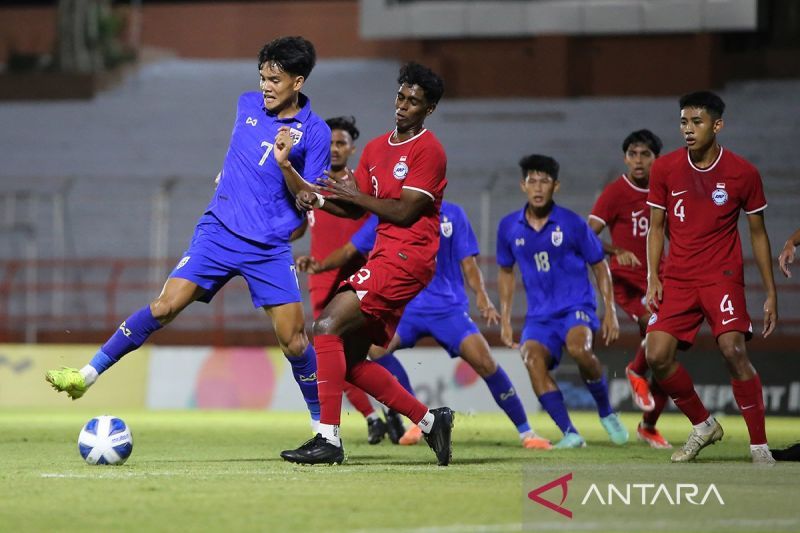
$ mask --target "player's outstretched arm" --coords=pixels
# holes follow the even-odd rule
[[[354,257],[360,253],[349,240],[346,244],[335,250],[320,262],[317,262],[313,257],[307,256],[298,257],[296,264],[299,271],[315,274],[335,269],[345,265]]]
[[[468,256],[461,260],[461,268],[467,283],[476,296],[476,303],[481,315],[486,321],[487,325],[498,324],[500,317],[486,290],[482,273],[477,264],[476,256]]]
[[[602,338],[604,339],[606,346],[617,340],[619,333],[619,326],[613,294],[613,288],[612,279],[607,260],[603,260],[592,265],[592,270],[595,276],[604,304],[605,310],[602,325]]]
[[[778,258],[779,266],[785,277],[791,278],[791,274],[789,266],[794,262],[796,250],[796,246],[800,244],[800,229],[797,229],[786,242]]]
[[[498,273],[498,288],[500,301],[501,315],[501,342],[506,346],[510,348],[519,348],[519,344],[514,342],[513,337],[513,330],[511,320],[512,307],[516,281],[513,267],[504,267],[500,266]]]
[[[778,319],[777,298],[777,292],[772,269],[770,244],[764,221],[763,211],[747,215],[750,232],[753,253],[762,278],[762,282],[767,296],[764,305],[764,322],[762,334],[765,338],[774,330]]]
[[[603,250],[606,255],[612,255],[616,257],[619,265],[637,267],[641,266],[641,263],[634,253],[614,245],[611,242],[601,239]],[[606,226],[600,220],[595,217],[589,217],[588,224],[598,237]]]
[[[650,210],[650,223],[647,238],[647,290],[645,303],[648,309],[652,312],[656,311],[663,295],[663,289],[658,275],[660,263],[664,247],[666,211],[662,209],[653,207]]]
[[[408,227],[418,220],[427,206],[434,200],[423,192],[403,187],[400,198],[396,199],[380,199],[360,191],[356,185],[352,174],[349,169],[345,177],[339,178],[329,175],[320,184],[320,188],[329,194],[331,199],[351,204],[360,208],[378,215],[380,219],[402,227]]]

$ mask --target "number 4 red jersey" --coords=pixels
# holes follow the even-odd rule
[[[631,252],[640,260],[642,266],[636,267],[619,265],[615,255],[611,258],[610,267],[614,277],[623,277],[641,280],[646,280],[646,239],[649,221],[649,208],[646,204],[648,189],[636,187],[624,174],[606,187],[598,198],[589,216],[599,221],[608,228],[614,245]]]
[[[393,131],[373,139],[367,144],[363,152],[355,175],[360,190],[381,199],[399,199],[403,189],[410,189],[429,196],[432,201],[427,206],[419,219],[409,226],[403,227],[381,220],[378,225],[375,245],[369,257],[370,262],[381,257],[398,266],[426,285],[432,278],[435,270],[435,259],[439,244],[439,214],[446,182],[446,156],[442,145],[430,131],[423,129],[419,134],[403,142],[391,142]]]
[[[714,163],[704,170],[692,165],[687,148],[679,149],[657,159],[653,164],[650,176],[650,190],[647,202],[650,206],[666,211],[668,233],[670,240],[669,254],[665,260],[664,284],[675,286],[701,286],[732,281],[744,285],[742,249],[737,225],[740,209],[749,214],[757,213],[767,207],[760,174],[754,166],[741,157],[720,146],[720,154]]]

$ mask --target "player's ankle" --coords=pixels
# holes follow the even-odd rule
[[[90,365],[87,365],[80,369],[79,372],[84,379],[84,383],[87,388],[94,384],[97,379],[99,375],[96,369]]]

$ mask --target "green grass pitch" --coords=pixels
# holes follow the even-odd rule
[[[387,441],[373,447],[366,443],[366,424],[358,414],[343,415],[343,432],[348,459],[344,465],[331,467],[300,467],[283,462],[278,455],[282,449],[294,447],[310,436],[306,418],[298,413],[250,412],[156,412],[136,411],[112,413],[126,420],[134,435],[134,452],[125,466],[87,466],[78,454],[76,440],[83,423],[99,413],[83,411],[77,403],[62,410],[0,410],[0,531],[410,531],[518,531],[522,530],[645,531],[800,531],[800,462],[761,469],[750,464],[745,426],[738,415],[721,418],[727,434],[723,442],[704,450],[696,464],[670,465],[668,451],[651,449],[635,440],[620,448],[608,441],[594,414],[576,413],[572,418],[589,442],[586,449],[549,452],[522,449],[509,422],[502,415],[457,413],[452,466],[437,468],[432,451],[423,443],[413,447],[393,446]],[[702,524],[685,508],[665,504],[647,509],[621,506],[584,510],[570,522],[526,499],[527,492],[570,471],[587,481],[635,481],[716,483],[727,504],[702,509]],[[800,439],[800,422],[789,418],[767,420],[772,445],[783,445]],[[690,430],[687,420],[672,413],[662,419],[661,428],[673,444],[681,444]],[[546,436],[556,440],[558,432],[546,416],[537,414],[531,422]],[[631,414],[622,416],[633,437],[638,416]],[[565,504],[575,508],[582,495],[573,492]]]

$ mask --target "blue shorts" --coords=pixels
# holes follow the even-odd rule
[[[218,290],[238,274],[246,280],[255,308],[302,301],[290,245],[270,246],[242,238],[229,230],[212,214],[205,214],[198,223],[190,244],[183,257],[169,276],[190,280],[207,291],[199,301],[209,303]]]
[[[400,348],[412,348],[421,337],[431,336],[444,348],[452,358],[460,357],[460,345],[465,338],[480,331],[470,317],[462,308],[457,308],[452,311],[438,314],[414,312],[407,312],[403,314],[396,331],[400,339]]]
[[[527,341],[535,341],[543,345],[549,350],[551,358],[548,368],[552,370],[560,364],[563,348],[566,343],[567,333],[575,326],[588,326],[592,332],[598,331],[600,324],[594,310],[583,308],[575,308],[555,317],[530,318],[526,317],[520,344],[524,344]]]

